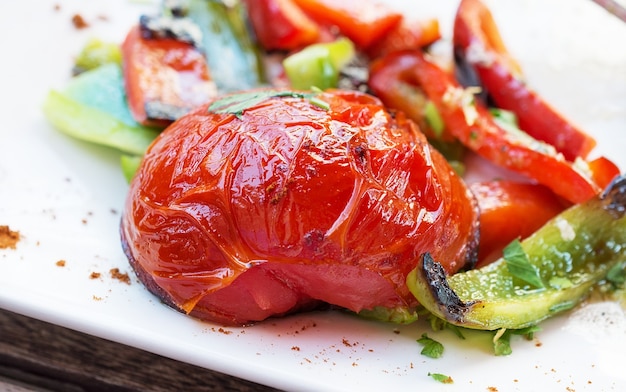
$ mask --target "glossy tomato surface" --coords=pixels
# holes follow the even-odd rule
[[[330,91],[315,97],[329,105],[325,109],[305,98],[269,96],[238,113],[213,113],[206,104],[172,124],[152,145],[130,187],[122,225],[122,240],[129,260],[146,286],[170,305],[197,318],[228,324],[244,324],[327,302],[356,312],[378,306],[409,309],[417,305],[404,280],[423,252],[430,252],[451,274],[476,257],[477,205],[467,188],[439,153],[431,149],[413,122],[400,115],[392,116],[375,97],[355,92]]]

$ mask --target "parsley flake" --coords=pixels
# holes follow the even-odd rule
[[[622,262],[617,264],[611,268],[609,270],[607,274],[606,279],[616,287],[618,287],[626,282],[626,262]]]
[[[522,280],[535,287],[539,288],[543,288],[545,287],[542,281],[537,268],[530,263],[528,256],[522,247],[518,238],[504,248],[503,255],[507,265],[510,274],[515,277]]]
[[[506,332],[506,329],[498,330],[494,336],[493,341],[494,354],[497,356],[506,356],[512,354],[512,349],[510,345],[510,338],[511,334]]]
[[[233,114],[240,119],[245,110],[255,106],[268,99],[274,98],[289,97],[307,99],[312,104],[324,110],[329,110],[329,104],[318,97],[319,91],[314,91],[310,93],[305,93],[290,91],[268,90],[245,92],[226,96],[213,102],[208,109],[211,112],[219,114]]]
[[[528,340],[532,340],[535,332],[537,332],[542,329],[535,325],[532,325],[527,327],[519,329],[509,329],[503,328],[499,330],[495,331],[492,341],[493,343],[494,354],[497,356],[506,356],[512,354],[512,349],[510,344],[511,336],[514,335],[520,335],[524,336]]]
[[[429,371],[428,376],[429,376],[433,378],[435,380],[442,383],[447,384],[451,384],[454,382],[452,378],[449,376],[439,373],[430,373]]]
[[[439,358],[442,356],[444,349],[443,345],[439,342],[429,337],[424,333],[421,338],[416,341],[424,346],[421,352],[422,355],[432,358]]]

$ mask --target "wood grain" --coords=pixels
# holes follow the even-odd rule
[[[258,391],[268,392],[277,390],[244,380],[166,358],[150,353],[13,313],[5,310],[0,310],[0,391],[65,391],[70,392],[95,391],[235,391],[239,392]]]

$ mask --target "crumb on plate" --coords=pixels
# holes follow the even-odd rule
[[[13,231],[6,225],[0,225],[0,249],[15,249],[17,244],[20,239],[20,235],[19,231]]]
[[[71,19],[73,24],[76,29],[83,29],[89,27],[89,25],[83,17],[79,14],[74,14]]]
[[[113,268],[109,271],[110,273],[111,278],[119,280],[119,281],[130,285],[131,282],[128,274],[120,272],[119,268]]]

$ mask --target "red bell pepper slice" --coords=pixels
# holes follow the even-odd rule
[[[396,67],[400,64],[413,74],[409,79],[422,89],[430,101],[434,103],[449,132],[470,149],[492,162],[498,165],[527,176],[548,187],[558,195],[573,203],[584,202],[600,192],[601,188],[585,171],[589,169],[581,158],[577,163],[570,162],[545,143],[540,142],[521,132],[513,133],[499,126],[487,109],[481,102],[476,101],[470,92],[462,88],[452,75],[430,61],[419,51],[392,53],[379,61],[378,67]]]
[[[128,103],[133,117],[139,124],[164,127],[193,108],[212,98],[216,93],[214,84],[211,80],[207,63],[201,52],[192,44],[169,38],[143,38],[139,26],[134,26],[127,35],[122,45],[123,70]]]
[[[246,0],[245,3],[247,7],[250,20],[258,42],[267,50],[294,50],[317,42],[320,35],[320,26],[309,17],[291,0]]]
[[[565,209],[568,206],[544,185],[507,180],[501,181],[488,181],[472,183],[469,187],[478,202],[480,213],[480,236],[477,269],[494,261],[502,255],[502,249],[516,238],[524,239],[542,226],[549,220]]]
[[[458,8],[454,24],[453,44],[458,67],[468,66],[474,72],[496,106],[514,112],[517,116],[520,128],[535,138],[551,144],[571,162],[578,157],[586,158],[588,154],[596,145],[595,139],[572,124],[524,82],[519,66],[509,54],[504,44],[490,10],[479,0],[462,0]]]
[[[602,156],[588,162],[589,169],[594,180],[603,190],[620,174],[620,170],[618,166],[613,162],[607,158]]]
[[[396,51],[370,62],[368,85],[370,89],[387,107],[404,112],[407,117],[417,123],[421,131],[431,140],[454,141],[454,137],[445,127],[439,134],[427,123],[425,110],[428,102],[428,98],[420,87],[415,71],[416,58],[406,51]],[[398,54],[404,52],[406,54]]]
[[[395,51],[418,49],[425,47],[435,42],[441,38],[441,32],[439,26],[439,22],[437,18],[433,18],[420,20],[403,18],[399,23],[380,39],[367,48],[367,53],[369,57],[373,59]]]
[[[334,25],[361,49],[365,49],[381,38],[402,20],[402,14],[381,3],[377,3],[371,0],[293,0],[306,13],[319,23],[326,25]]]

